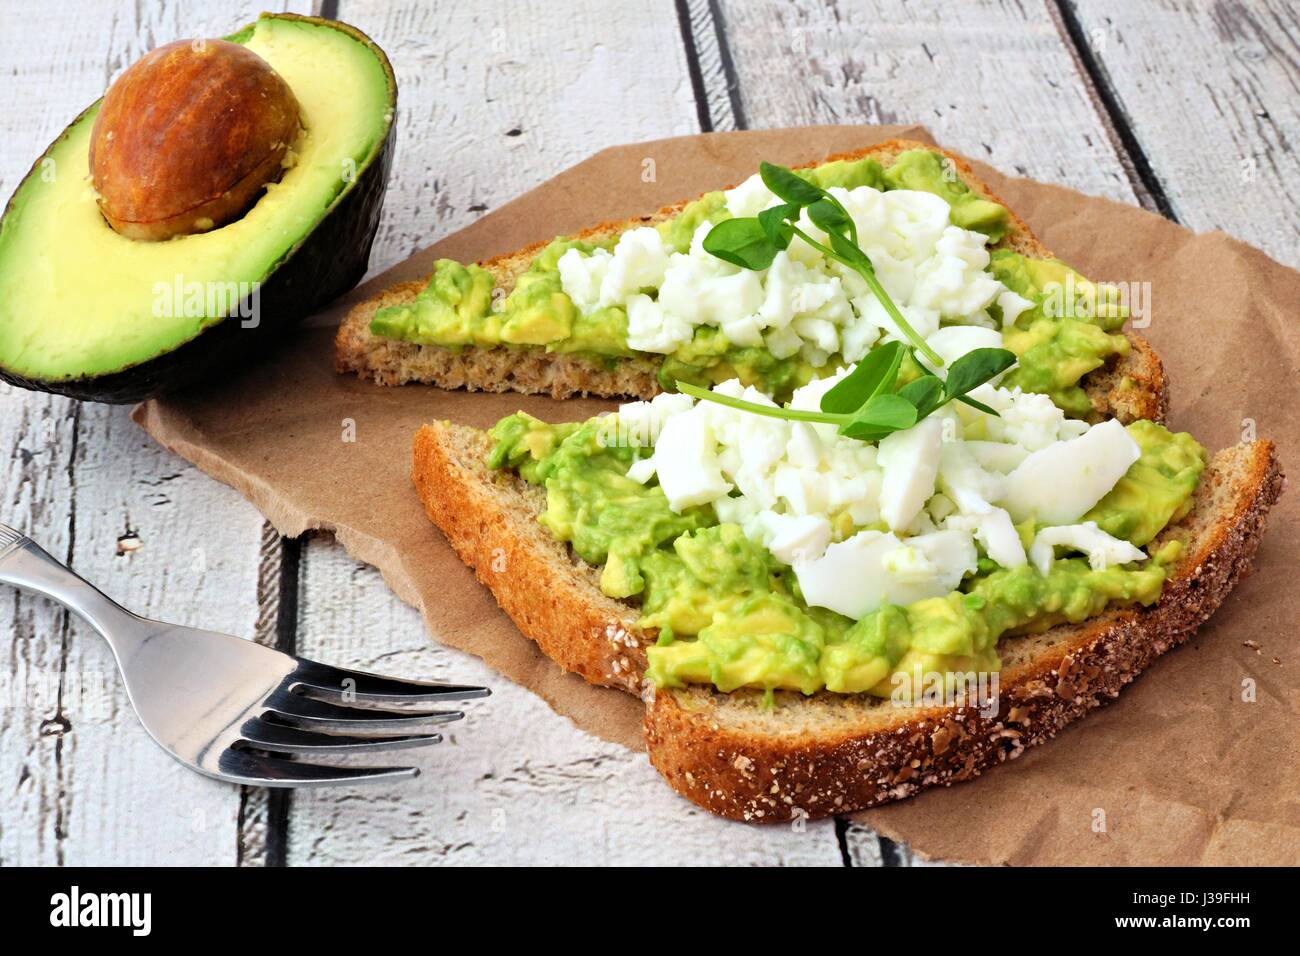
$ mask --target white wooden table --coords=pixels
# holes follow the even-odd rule
[[[0,196],[7,198],[44,146],[124,68],[152,47],[179,37],[223,35],[270,6],[337,17],[363,28],[388,51],[400,81],[397,157],[371,266],[381,269],[606,145],[711,129],[845,122],[922,122],[945,143],[1004,169],[1153,208],[1198,230],[1224,228],[1291,265],[1299,265],[1300,24],[1289,0],[1175,3],[1122,0],[914,0],[563,0],[280,3],[258,0],[195,3],[0,0]],[[760,829],[715,820],[676,797],[640,755],[592,738],[465,654],[430,644],[416,615],[326,536],[283,542],[244,500],[159,448],[129,422],[126,410],[7,389],[0,405],[0,519],[25,530],[133,609],[156,617],[238,633],[339,664],[491,684],[496,691],[438,746],[418,755],[424,775],[405,787],[269,795],[208,782],[173,763],[140,731],[98,638],[51,605],[5,589],[0,595],[0,864],[88,864],[765,863],[875,865],[912,863],[911,853],[843,821]]]

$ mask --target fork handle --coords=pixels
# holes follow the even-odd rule
[[[0,523],[0,581],[50,598],[67,608],[89,623],[111,643],[111,632],[121,633],[123,626],[140,621],[138,617],[120,606],[48,553],[28,537]]]

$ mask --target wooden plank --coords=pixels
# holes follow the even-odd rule
[[[455,0],[400,5],[342,0],[337,16],[371,34],[389,54],[399,77],[399,114],[395,164],[371,261],[372,272],[386,267],[605,146],[698,131],[696,111],[678,27],[670,0],[615,5],[594,0],[526,0],[508,5],[469,4]]]
[[[857,823],[846,821],[842,824],[844,829],[843,842],[846,856],[852,866],[895,867],[965,866],[940,860],[928,859],[914,852],[909,846],[878,837],[870,828]]]
[[[1256,245],[1287,265],[1300,265],[1300,202],[1293,188],[1300,171],[1300,9],[1285,0],[1256,0],[1250,3],[1167,2],[1136,4],[1115,0],[1065,5],[1079,25],[1084,55],[1093,57],[1099,68],[1098,80],[1108,88],[1178,219],[1196,230],[1224,229]]]
[[[0,590],[0,627],[7,636],[0,646],[0,671],[4,684],[0,707],[0,865],[53,865],[63,861],[62,820],[64,812],[61,787],[64,735],[59,706],[66,615],[48,602],[7,588]],[[0,476],[0,520],[36,537],[55,555],[66,556],[70,540],[69,472],[78,406],[69,400],[23,392],[6,385],[0,388],[0,445],[9,459]],[[9,165],[8,151],[0,144],[5,167]]]
[[[701,130],[720,132],[745,128],[733,63],[714,8],[713,0],[677,0],[676,7]]]
[[[800,831],[739,827],[711,817],[675,796],[641,755],[595,739],[555,714],[535,695],[501,679],[475,659],[429,642],[415,612],[397,602],[372,569],[358,565],[328,538],[311,538],[303,551],[299,652],[336,663],[424,677],[490,684],[495,696],[468,706],[469,718],[450,731],[446,744],[412,754],[425,774],[412,784],[386,790],[297,792],[291,805],[288,859],[294,863],[638,863],[795,862],[841,864],[833,823],[809,824]],[[400,9],[344,2],[338,16],[370,32],[393,57],[400,85],[398,157],[372,266],[383,267],[605,145],[697,131],[697,114],[675,11],[669,2],[612,5],[594,0],[569,0],[506,10],[447,3]],[[457,46],[432,38],[471,35],[483,41]],[[572,30],[573,23],[600,23],[596,30]]]
[[[143,614],[251,635],[257,618],[256,587],[261,519],[232,492],[154,445],[130,423],[123,407],[87,405],[11,389],[0,417],[0,445],[9,455],[1,519],[17,524],[129,607]],[[92,632],[40,601],[6,592],[0,608],[11,633],[0,672],[12,674],[30,664],[41,687],[53,688],[36,702],[6,707],[0,717],[0,781],[7,795],[0,816],[0,861],[10,864],[230,863],[235,861],[239,790],[196,776],[172,761],[142,731],[124,696],[107,650]],[[24,12],[24,29],[0,33],[0,60],[7,65],[7,108],[0,120],[0,193],[9,194],[44,146],[125,67],[153,46],[184,35],[219,35],[251,20],[265,3],[238,1],[196,7],[173,2],[141,6],[84,2],[32,8]]]
[[[1009,172],[1068,185],[1090,193],[1133,202],[1134,192],[1061,36],[1044,5],[1008,0],[973,0],[959,4],[932,2],[901,4],[887,0],[845,0],[829,4],[815,0],[763,3],[723,0],[717,4],[738,82],[743,115],[752,128],[825,123],[924,123],[942,143]]]

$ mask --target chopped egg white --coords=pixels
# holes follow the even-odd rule
[[[913,552],[905,558],[897,552],[886,554],[882,560],[886,575],[885,598],[890,603],[904,605],[927,598],[944,596],[957,588],[964,576],[976,570],[977,553],[969,533],[956,529],[943,529],[908,538],[900,551]]]
[[[1019,445],[992,441],[967,439],[962,443],[980,467],[986,470],[1005,474],[1015,469],[1029,453],[1025,448]]]
[[[1080,437],[1055,443],[1032,453],[1006,478],[1004,496],[998,501],[1018,523],[1030,517],[1049,525],[1072,525],[1098,502],[1113,487],[1140,455],[1140,448],[1118,420],[1111,419],[1090,428]]]
[[[669,417],[692,410],[695,402],[687,395],[663,392],[657,395],[652,400],[627,403],[620,406],[617,413],[618,432],[614,438],[621,444],[638,448],[652,448],[657,442],[664,423]]]
[[[996,387],[986,384],[973,390],[969,396],[996,410],[1000,416],[993,417],[965,406],[959,406],[957,410],[968,423],[975,423],[992,440],[1018,445],[1029,451],[1037,451],[1060,440],[1079,437],[1090,428],[1086,422],[1066,418],[1065,413],[1046,395]]]
[[[647,288],[656,288],[663,282],[668,262],[668,252],[658,231],[649,227],[629,229],[621,235],[613,251],[596,249],[587,255],[575,248],[567,250],[557,262],[562,288],[578,308],[585,313],[614,305],[626,305],[630,297]]]
[[[916,271],[916,282],[910,302],[913,306],[936,311],[944,318],[960,318],[985,310],[1006,288],[1001,282],[985,271],[991,259],[985,246],[987,236],[950,225],[935,245],[935,254],[919,265]]]
[[[985,514],[992,510],[990,502],[1002,498],[1005,488],[1005,478],[998,473],[985,470],[978,462],[965,441],[950,441],[942,444],[938,476],[938,485],[944,493],[956,506],[962,514]]]
[[[1030,559],[1041,574],[1047,574],[1054,556],[1054,547],[1061,546],[1081,552],[1088,556],[1090,566],[1093,571],[1103,570],[1112,565],[1145,560],[1147,555],[1129,542],[1114,537],[1099,528],[1094,520],[1080,524],[1043,528],[1036,535],[1029,551]]]
[[[644,351],[668,353],[689,342],[693,335],[693,326],[686,320],[666,312],[660,303],[644,294],[630,296],[626,304],[629,344]]]
[[[946,519],[945,528],[952,530],[964,530],[972,533],[977,541],[983,546],[988,557],[1003,568],[1014,568],[1026,564],[1027,558],[1023,543],[1007,511],[1001,508],[991,508],[986,512],[967,515],[952,515]]]
[[[747,536],[766,547],[779,560],[790,566],[807,559],[821,558],[832,539],[832,529],[826,517],[822,515],[791,516],[765,510],[752,518],[746,528]]]
[[[1144,558],[1144,553],[1088,524],[1073,524],[1113,486],[1138,456],[1137,445],[1117,421],[1091,427],[1069,420],[1041,396],[985,385],[979,396],[1002,416],[949,406],[874,445],[840,436],[834,426],[777,419],[669,393],[621,407],[616,419],[619,438],[639,446],[657,436],[652,455],[638,455],[627,475],[642,483],[656,476],[674,511],[710,503],[720,521],[739,524],[747,536],[793,570],[806,603],[858,618],[886,603],[904,604],[950,593],[975,569],[981,551],[998,566],[1049,568],[1056,546],[1082,550],[1096,568]],[[795,390],[790,407],[812,411],[849,369]],[[720,394],[774,407],[769,397],[733,379],[714,388]],[[1027,552],[1015,523],[1028,518],[1046,523]],[[888,531],[868,527],[881,521]]]
[[[733,486],[722,477],[716,449],[716,440],[708,419],[694,411],[669,417],[663,425],[653,458],[656,474],[671,508],[679,512],[690,506],[705,504],[729,492]]]
[[[902,546],[902,542],[895,535],[866,529],[838,543],[830,544],[819,558],[796,561],[793,567],[805,600],[811,606],[824,607],[855,619],[859,619],[882,604],[885,592],[885,577],[882,562],[884,556]]]
[[[927,344],[944,360],[944,368],[936,368],[921,352],[916,353],[918,360],[931,371],[946,379],[947,375],[946,369],[956,360],[977,349],[986,348],[1003,348],[1003,335],[995,330],[974,325],[949,325],[941,328],[926,339]]]
[[[557,261],[562,288],[583,315],[611,307],[624,307],[628,318],[628,345],[640,351],[669,355],[691,341],[698,327],[717,328],[732,346],[765,348],[778,358],[800,357],[818,369],[838,355],[849,363],[859,361],[880,338],[906,341],[860,275],[796,238],[765,270],[744,270],[703,251],[703,240],[713,226],[706,222],[697,227],[687,252],[670,251],[656,228],[642,227],[624,232],[613,249],[569,250]],[[952,226],[948,202],[930,193],[905,190],[879,191],[867,186],[829,191],[842,202],[858,228],[859,244],[870,257],[880,281],[909,322],[925,338],[940,334],[940,344],[971,348],[970,341],[992,342],[997,333],[986,309],[1010,291],[985,270],[989,262],[986,236]],[[728,211],[735,216],[752,216],[779,201],[755,175],[724,194]],[[799,224],[814,238],[824,242],[826,235],[809,220],[805,209]],[[952,327],[989,333],[975,341],[948,332]],[[1007,298],[1003,312],[1014,311],[1017,303]]]
[[[753,217],[772,204],[779,202],[778,198],[769,191],[760,174],[756,173],[737,186],[724,192],[725,201],[728,209],[734,217]]]
[[[906,528],[919,514],[926,500],[933,495],[939,467],[943,433],[943,419],[932,414],[912,427],[889,435],[879,443],[877,460],[883,472],[880,500],[881,518],[891,530],[897,531]]]
[[[1020,315],[1033,307],[1034,303],[1015,292],[1008,289],[997,296],[996,303],[1001,310],[1002,318],[1001,326],[1003,330],[1013,326]]]

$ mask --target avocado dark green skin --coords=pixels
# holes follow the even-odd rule
[[[117,404],[134,403],[222,374],[236,375],[252,361],[262,359],[301,320],[356,286],[367,270],[370,252],[378,227],[392,162],[397,88],[391,65],[382,50],[362,32],[348,25],[317,18],[287,14],[263,15],[277,18],[313,21],[340,29],[366,44],[381,61],[389,82],[389,122],[384,141],[358,173],[357,179],[317,224],[259,286],[258,325],[244,328],[240,316],[247,304],[179,346],[152,359],[109,373],[77,379],[57,380],[32,379],[0,367],[0,379],[22,388],[64,395],[78,400]],[[83,111],[66,129],[72,129],[95,104]],[[48,151],[32,166],[35,171]]]

